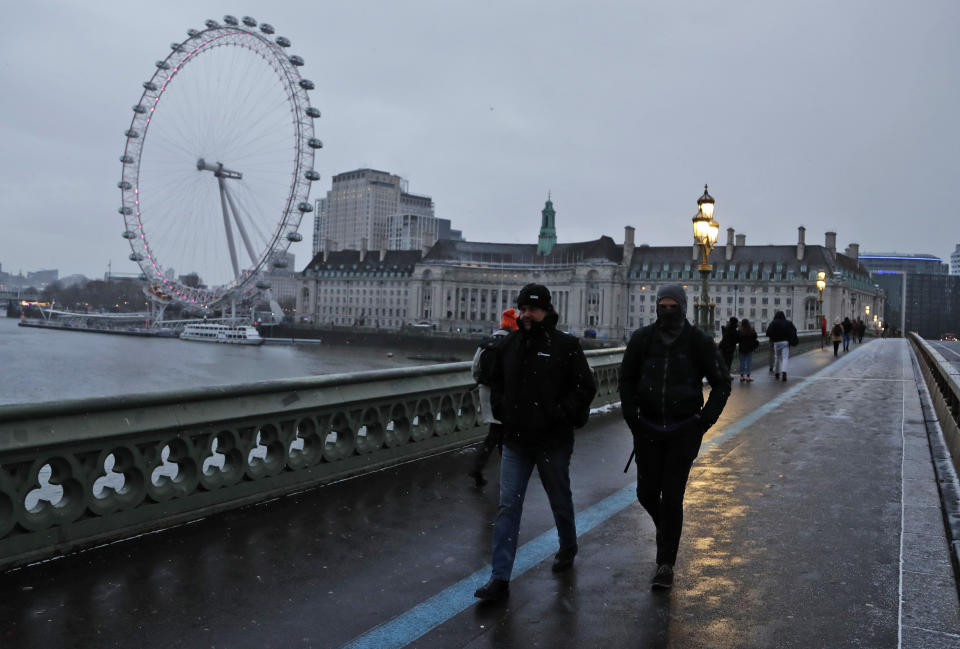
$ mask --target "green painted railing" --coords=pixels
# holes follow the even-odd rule
[[[155,529],[475,442],[486,433],[478,421],[478,401],[468,362],[343,374],[130,396],[0,407],[0,569]],[[598,384],[595,407],[619,401],[617,386],[623,348],[586,352]]]

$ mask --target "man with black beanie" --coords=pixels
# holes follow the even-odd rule
[[[523,503],[528,482],[535,466],[550,502],[559,537],[559,549],[551,566],[555,573],[571,568],[578,548],[569,472],[574,439],[573,431],[586,423],[596,390],[594,378],[578,340],[572,336],[556,330],[558,315],[552,306],[550,292],[544,285],[528,284],[519,293],[517,302],[519,331],[512,332],[498,348],[491,391],[491,401],[495,417],[503,423],[503,446],[500,465],[499,502],[493,531],[492,574],[489,581],[474,593],[477,598],[487,601],[503,600],[509,593],[509,583],[516,554]]]
[[[683,498],[691,466],[698,454],[703,435],[717,420],[731,392],[730,376],[711,336],[693,327],[686,319],[686,293],[680,285],[664,285],[658,290],[656,307],[657,321],[633,333],[625,352],[621,368],[620,387],[622,413],[632,433],[637,469],[637,497],[656,525],[657,567],[652,583],[654,588],[668,588],[672,585],[683,520]],[[705,376],[712,388],[705,406],[702,381]]]

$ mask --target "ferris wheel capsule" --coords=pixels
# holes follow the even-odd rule
[[[298,206],[299,211],[304,213],[308,213],[313,211],[313,206],[308,202],[304,201],[299,203]]]
[[[302,235],[298,232],[287,232],[286,238],[291,242],[299,242],[303,239]]]
[[[314,181],[318,181],[321,177],[319,173],[314,170],[308,170],[304,175],[307,180]]]
[[[314,107],[310,106],[305,111],[308,116],[312,118],[318,118],[322,116],[320,110]]]
[[[239,25],[237,18],[231,15],[225,15],[223,18],[223,22],[228,25],[235,26]]]
[[[290,47],[292,43],[288,38],[279,35],[276,39],[276,43],[282,47]]]
[[[309,147],[315,149],[319,149],[323,147],[322,141],[316,138],[310,138],[307,143]]]
[[[272,25],[263,22],[260,26],[261,31],[266,34],[274,34],[275,30]]]
[[[290,63],[296,66],[302,66],[306,63],[303,58],[297,55],[293,55],[289,57]]]
[[[242,19],[243,24],[249,27],[256,27],[258,23],[255,19],[249,16],[244,16]]]
[[[129,240],[134,239],[137,237],[136,233],[130,230],[126,230],[122,233],[122,237]]]
[[[209,29],[215,29],[219,27],[220,27],[219,23],[216,21],[212,19],[207,19],[209,20],[205,21],[205,26]]]

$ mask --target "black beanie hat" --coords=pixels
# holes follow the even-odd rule
[[[527,305],[536,306],[548,311],[552,311],[551,295],[546,286],[534,283],[531,283],[524,286],[518,294],[517,303],[517,308]]]

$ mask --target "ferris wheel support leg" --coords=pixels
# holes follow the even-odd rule
[[[226,190],[223,178],[219,176],[218,180],[223,218],[232,265],[234,273],[234,277],[239,278],[240,274],[236,250],[228,213],[226,194]]]
[[[243,241],[253,266],[256,266],[257,260],[253,247],[241,219],[232,195],[225,186],[223,190],[225,194],[233,215],[234,221]]]

